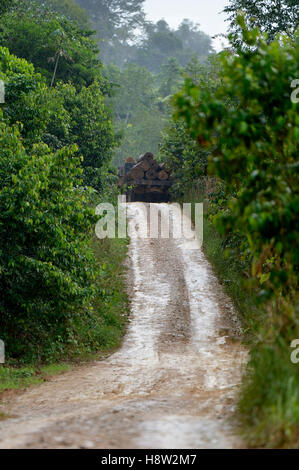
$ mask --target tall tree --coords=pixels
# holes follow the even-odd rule
[[[195,23],[188,19],[184,19],[175,34],[182,41],[184,49],[184,54],[180,61],[182,66],[184,66],[190,61],[192,57],[197,56],[201,60],[205,59],[208,55],[214,52],[211,38],[206,34],[200,30],[200,25]]]
[[[230,23],[230,32],[235,34],[235,45],[240,44],[241,40],[240,28],[236,22],[236,19],[241,10],[245,15],[245,19],[252,26],[258,27],[263,32],[268,32],[269,40],[273,40],[276,34],[279,33],[284,32],[292,35],[299,25],[299,4],[298,0],[261,0],[257,2],[256,0],[230,0],[229,4],[225,7],[224,12],[228,14],[228,20]]]
[[[185,73],[187,77],[191,79],[193,83],[198,84],[204,70],[204,67],[202,63],[201,63],[196,55],[195,54],[187,64],[185,69]]]
[[[13,9],[2,18],[0,30],[0,40],[2,45],[8,48],[10,52],[34,64],[36,70],[47,78],[48,83],[61,80],[65,82],[71,81],[77,88],[92,84],[95,79],[101,76],[101,64],[98,58],[98,47],[92,31],[80,28],[76,23],[52,11],[45,2],[41,4],[32,1],[28,6],[28,1],[20,0]]]
[[[127,156],[137,156],[148,151],[157,153],[161,137],[161,132],[165,124],[164,116],[160,109],[159,105],[160,97],[156,88],[155,77],[146,69],[130,64],[121,71],[117,66],[110,65],[106,67],[105,72],[109,80],[115,84],[115,94],[110,100],[114,110],[116,128],[117,132],[122,138],[121,144],[115,153],[114,161],[118,164],[122,164]]]
[[[140,65],[146,67],[151,71],[159,74],[163,65],[168,62],[169,57],[176,58],[180,65],[184,67],[191,59],[195,55],[202,61],[206,59],[210,54],[214,52],[211,39],[208,35],[199,30],[199,26],[188,20],[183,21],[177,30],[171,29],[165,20],[161,20],[154,24],[148,24],[146,28],[146,35],[140,46],[137,50],[135,61]]]
[[[42,4],[46,6],[49,10],[57,12],[67,18],[67,19],[76,23],[81,27],[86,28],[90,27],[90,23],[89,16],[86,11],[78,6],[75,2],[75,0],[35,0],[36,3]]]
[[[160,75],[161,85],[159,90],[162,97],[166,97],[171,95],[175,93],[178,89],[179,85],[182,84],[182,75],[183,71],[180,66],[176,58],[170,57],[167,63],[162,66],[162,71]]]
[[[111,55],[114,55],[116,49],[120,50],[124,49],[125,54],[120,54],[119,61],[123,62],[124,58],[127,54],[128,44],[135,36],[136,29],[142,27],[145,21],[145,15],[143,11],[143,5],[145,0],[76,0],[77,3],[88,12],[92,20],[95,29],[97,30],[98,36],[101,41],[101,56],[105,63],[111,62]],[[121,62],[119,65],[123,65]]]

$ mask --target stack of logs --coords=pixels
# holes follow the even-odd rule
[[[143,179],[151,181],[159,180],[160,181],[168,181],[170,178],[170,172],[166,168],[164,163],[160,164],[154,159],[154,155],[151,153],[147,153],[140,156],[135,167],[134,165],[127,175],[127,180],[133,183]]]
[[[134,188],[132,193],[133,199],[138,200],[138,197],[134,197],[137,195],[148,195],[144,198],[141,197],[142,200],[151,200],[151,195],[157,194],[156,200],[161,195],[161,200],[169,200],[168,190],[171,185],[170,173],[164,164],[159,164],[155,159],[152,153],[148,152],[138,158],[137,162],[131,157],[127,158],[125,167],[129,167],[127,171],[121,177],[121,182],[126,183]]]

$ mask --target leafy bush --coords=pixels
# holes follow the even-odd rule
[[[125,255],[125,245],[91,243],[94,218],[92,207],[98,203],[99,194],[85,187],[90,185],[114,199],[117,178],[115,169],[109,167],[114,145],[114,136],[110,108],[106,106],[105,96],[110,86],[108,80],[102,78],[98,52],[89,30],[81,30],[77,22],[80,11],[71,0],[60,2],[16,2],[2,18],[0,29],[2,44],[9,45],[18,58],[5,47],[0,47],[0,79],[5,81],[5,101],[0,110],[0,332],[5,344],[10,363],[51,361],[65,357],[76,357],[117,346],[124,330],[126,298],[121,282],[122,270],[121,262]],[[105,284],[112,284],[109,290]]]
[[[172,173],[172,176],[175,182],[172,191],[175,195],[177,197],[187,193],[194,185],[197,180],[202,176],[206,175],[207,167],[207,153],[197,145],[196,140],[190,138],[185,122],[182,119],[171,123],[168,128],[164,131],[162,142],[160,148],[160,153],[161,159],[165,162]]]
[[[286,40],[283,45],[277,40],[268,45],[263,39],[258,37],[257,31],[249,32],[245,30],[244,35],[251,44],[257,44],[257,50],[253,52],[240,52],[238,56],[223,54],[223,84],[214,94],[208,89],[200,89],[187,82],[184,94],[177,99],[181,115],[185,117],[194,136],[200,135],[206,146],[216,149],[210,161],[210,171],[238,189],[237,196],[230,201],[230,211],[221,215],[221,227],[226,230],[239,230],[247,236],[251,251],[254,257],[254,271],[259,280],[266,272],[268,278],[263,283],[263,293],[268,299],[270,294],[276,294],[285,285],[294,287],[299,263],[298,234],[298,155],[299,122],[297,106],[291,99],[291,81],[298,75],[299,35],[296,43]],[[227,98],[233,103],[237,101],[237,106],[227,106]]]
[[[106,170],[111,160],[113,151],[115,144],[112,118],[100,88],[99,83],[95,82],[90,86],[81,88],[80,92],[76,92],[75,88],[68,87],[64,93],[64,106],[71,118],[70,129],[70,143],[76,143],[79,153],[83,158],[82,164],[84,168],[84,183],[94,187],[99,190],[103,188]]]
[[[34,67],[24,59],[20,59],[9,53],[8,49],[0,47],[0,79],[4,80],[6,85],[5,105],[3,107],[3,116],[6,122],[11,125],[21,122],[21,134],[24,139],[25,147],[31,149],[33,145],[42,141],[55,151],[69,145],[76,144],[78,148],[78,155],[83,156],[82,165],[85,169],[84,178],[84,184],[92,186],[99,190],[103,189],[107,173],[106,169],[110,162],[115,143],[111,113],[106,104],[100,84],[97,80],[88,87],[83,86],[79,91],[71,84],[58,83],[56,87],[50,88],[44,83],[44,78],[35,72]]]
[[[96,271],[93,256],[88,243],[94,218],[88,204],[88,193],[74,187],[74,181],[80,182],[82,171],[78,167],[80,160],[74,156],[75,148],[66,148],[53,154],[43,145],[36,146],[31,154],[26,153],[21,141],[18,130],[1,123],[0,128],[0,266],[0,329],[2,337],[6,343],[8,354],[17,358],[23,357],[44,358],[57,348],[57,343],[61,343],[61,347],[72,336],[71,324],[74,318],[79,317],[84,310],[89,308],[94,292],[94,283]]]
[[[48,109],[45,102],[43,106],[39,102],[38,97],[43,95],[45,88],[41,75],[36,73],[32,64],[29,64],[26,60],[18,58],[10,53],[8,49],[4,47],[0,47],[0,79],[5,82],[5,105],[3,108],[5,120],[10,124],[22,123],[22,135],[29,146],[39,141],[42,133],[46,127],[48,119]]]

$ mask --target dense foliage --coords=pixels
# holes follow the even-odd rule
[[[114,159],[115,163],[121,165],[127,157],[131,155],[135,157],[149,150],[157,154],[161,136],[161,132],[166,123],[163,103],[162,103],[155,77],[146,69],[131,64],[122,70],[115,66],[111,65],[105,68],[105,73],[108,78],[114,85],[114,93],[109,101],[114,109],[116,131],[121,141],[119,146],[116,151]]]
[[[1,16],[11,7],[15,0],[0,0],[0,16]]]
[[[168,103],[169,97],[175,93],[182,82],[182,70],[191,60],[203,61],[214,52],[211,38],[202,32],[198,25],[187,19],[183,20],[178,29],[172,29],[165,20],[160,20],[156,24],[152,23],[146,18],[143,8],[144,0],[77,0],[77,4],[89,14],[93,27],[97,32],[100,49],[100,56],[105,65],[104,72],[105,77],[115,86],[107,91],[112,95],[109,102],[114,110],[116,135],[120,147],[115,151],[114,162],[120,166],[129,155],[135,156],[150,150],[157,154],[161,138],[161,133],[168,119],[169,109]],[[48,4],[53,4],[53,0],[44,0]]]
[[[209,56],[213,51],[211,38],[200,30],[199,25],[185,18],[177,29],[172,29],[165,20],[161,20],[156,23],[152,23],[147,19],[143,10],[144,0],[77,0],[77,3],[89,13],[100,40],[101,57],[104,63],[117,65],[122,68],[129,63],[144,67],[157,74],[170,57],[175,57],[182,67],[195,55],[202,60]]]
[[[150,24],[146,26],[146,35],[136,49],[136,57],[132,59],[138,64],[146,67],[152,72],[159,73],[163,65],[167,62],[169,57],[176,58],[181,66],[185,66],[191,59],[194,55],[203,62],[213,51],[211,38],[200,30],[198,25],[189,20],[185,19],[176,30],[172,29],[165,20],[161,20],[154,24]]]
[[[112,114],[106,104],[105,96],[109,93],[110,85],[102,74],[102,65],[99,59],[97,46],[90,30],[83,29],[78,25],[77,18],[81,10],[69,0],[58,7],[54,1],[40,3],[31,1],[29,9],[26,1],[20,2],[4,15],[0,30],[1,43],[8,46],[10,52],[29,61],[38,73],[31,71],[31,77],[27,72],[17,77],[13,73],[6,81],[6,95],[5,117],[11,116],[10,123],[19,122],[23,123],[22,135],[26,137],[26,142],[32,144],[41,140],[55,150],[59,149],[66,145],[77,144],[79,156],[84,156],[83,164],[84,170],[84,184],[90,184],[97,189],[102,189],[107,175],[110,173],[109,166],[115,144],[112,121]],[[62,14],[64,10],[69,13],[67,18]]]
[[[15,51],[15,55],[6,47],[0,47],[0,78],[5,84],[5,100],[0,109],[0,301],[0,333],[6,344],[7,358],[23,361],[47,361],[59,358],[77,345],[77,351],[95,350],[99,345],[103,346],[111,340],[108,322],[116,319],[104,320],[102,306],[107,301],[100,299],[96,284],[102,271],[100,261],[96,261],[90,245],[95,219],[91,204],[98,196],[84,185],[92,186],[101,192],[116,179],[109,167],[115,143],[110,111],[107,106],[105,94],[110,84],[103,78],[97,49],[88,30],[81,30],[70,14],[69,18],[33,1],[27,11],[25,1],[6,9],[1,25],[1,39]],[[48,60],[54,52],[59,61]],[[104,324],[107,329],[107,339],[103,338]]]
[[[21,131],[24,139],[25,145],[29,146],[39,141],[42,133],[46,126],[48,111],[46,107],[41,105],[39,98],[45,89],[41,75],[35,72],[33,65],[10,54],[7,48],[0,47],[0,79],[4,81],[5,85],[5,104],[3,107],[5,120],[10,124],[22,123],[22,127]]]
[[[118,65],[123,65],[127,60],[131,53],[132,48],[131,43],[135,38],[137,29],[142,28],[145,22],[145,15],[143,11],[143,6],[144,0],[76,0],[79,5],[87,11],[92,21],[94,29],[98,32],[98,36],[100,40],[101,56],[105,63],[114,63]]]
[[[242,231],[247,234],[251,251],[255,257],[256,274],[269,274],[262,284],[268,293],[274,293],[284,285],[292,286],[299,261],[296,218],[298,206],[298,181],[297,162],[299,129],[297,106],[291,99],[291,78],[298,75],[299,41],[296,47],[286,40],[282,45],[276,40],[269,45],[254,32],[244,31],[245,39],[257,45],[258,50],[252,53],[244,52],[235,57],[224,54],[222,60],[223,84],[214,92],[187,82],[184,94],[178,97],[177,102],[180,109],[180,115],[184,116],[193,135],[199,136],[206,146],[213,149],[213,156],[210,160],[211,171],[227,181],[230,187],[235,186],[238,192],[237,197],[230,202],[230,212],[223,215],[222,220],[225,228]],[[227,100],[232,104],[228,107]]]
[[[29,6],[27,0],[22,0],[8,13],[2,17],[0,29],[0,37],[1,45],[7,47],[12,54],[25,59],[34,65],[37,71],[47,78],[48,85],[60,80],[67,82],[72,82],[78,89],[82,86],[90,86],[93,81],[101,76],[100,72],[101,64],[98,58],[98,48],[92,31],[80,28],[77,23],[68,19],[62,15],[58,15],[43,3],[31,2]]]
[[[160,154],[161,158],[167,165],[171,172],[174,179],[174,184],[172,190],[174,198],[181,197],[194,187],[194,182],[207,175],[207,152],[198,146],[197,140],[191,139],[186,125],[183,120],[171,122],[165,130],[160,148]]]
[[[183,118],[173,120],[169,117],[168,124],[164,130],[159,151],[161,159],[166,162],[174,177],[175,183],[173,187],[174,197],[181,197],[185,194],[194,189],[198,181],[207,176],[207,163],[208,157],[211,151],[203,146],[199,145],[200,139],[196,136],[190,137],[190,133],[187,125]],[[203,64],[202,64],[195,55],[180,73],[181,81],[177,83],[172,92],[183,86],[182,79],[184,77],[195,87],[200,87],[201,90],[206,89],[212,92],[219,86],[220,80],[219,73],[220,67],[219,58],[215,55]],[[173,83],[175,80],[175,73],[171,73]]]
[[[37,3],[45,5],[47,9],[52,12],[54,11],[63,16],[67,19],[75,23],[80,27],[84,29],[90,29],[91,25],[91,21],[88,14],[85,10],[81,8],[72,0],[35,0]]]
[[[34,356],[40,359],[56,348],[56,341],[63,343],[72,334],[71,325],[74,316],[78,315],[88,307],[93,291],[92,287],[94,275],[92,254],[86,242],[94,220],[92,213],[88,206],[88,197],[73,185],[81,172],[78,168],[78,159],[74,158],[74,149],[64,149],[53,154],[43,145],[37,146],[31,154],[27,153],[23,146],[17,129],[8,127],[2,121],[0,133],[0,205],[1,249],[0,264],[1,268],[0,323],[1,335],[8,346],[9,355],[16,357]],[[42,350],[34,349],[37,342]]]
[[[245,20],[250,27],[257,27],[261,32],[265,32],[268,36],[268,40],[272,41],[277,33],[286,33],[292,36],[299,25],[299,4],[297,0],[259,0],[258,2],[254,0],[230,0],[228,5],[224,8],[224,12],[228,15],[228,20],[230,23],[230,32],[233,33],[233,40],[236,45],[242,43],[242,30],[236,20],[241,11],[244,14]]]

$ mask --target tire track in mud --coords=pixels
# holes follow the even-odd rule
[[[237,448],[242,446],[232,420],[242,367],[246,359],[246,353],[239,340],[234,340],[240,332],[230,300],[226,297],[199,247],[191,250],[185,239],[141,239],[134,236],[134,230],[139,235],[145,233],[148,214],[140,203],[128,204],[129,223],[131,231],[131,240],[129,254],[129,280],[131,303],[131,315],[127,333],[121,349],[109,358],[86,365],[55,378],[51,381],[29,390],[4,404],[6,412],[15,417],[0,423],[0,448],[93,448],[108,449],[123,448]],[[176,209],[171,212],[172,225],[179,223],[180,215]],[[168,210],[168,204],[155,205],[163,212]]]

